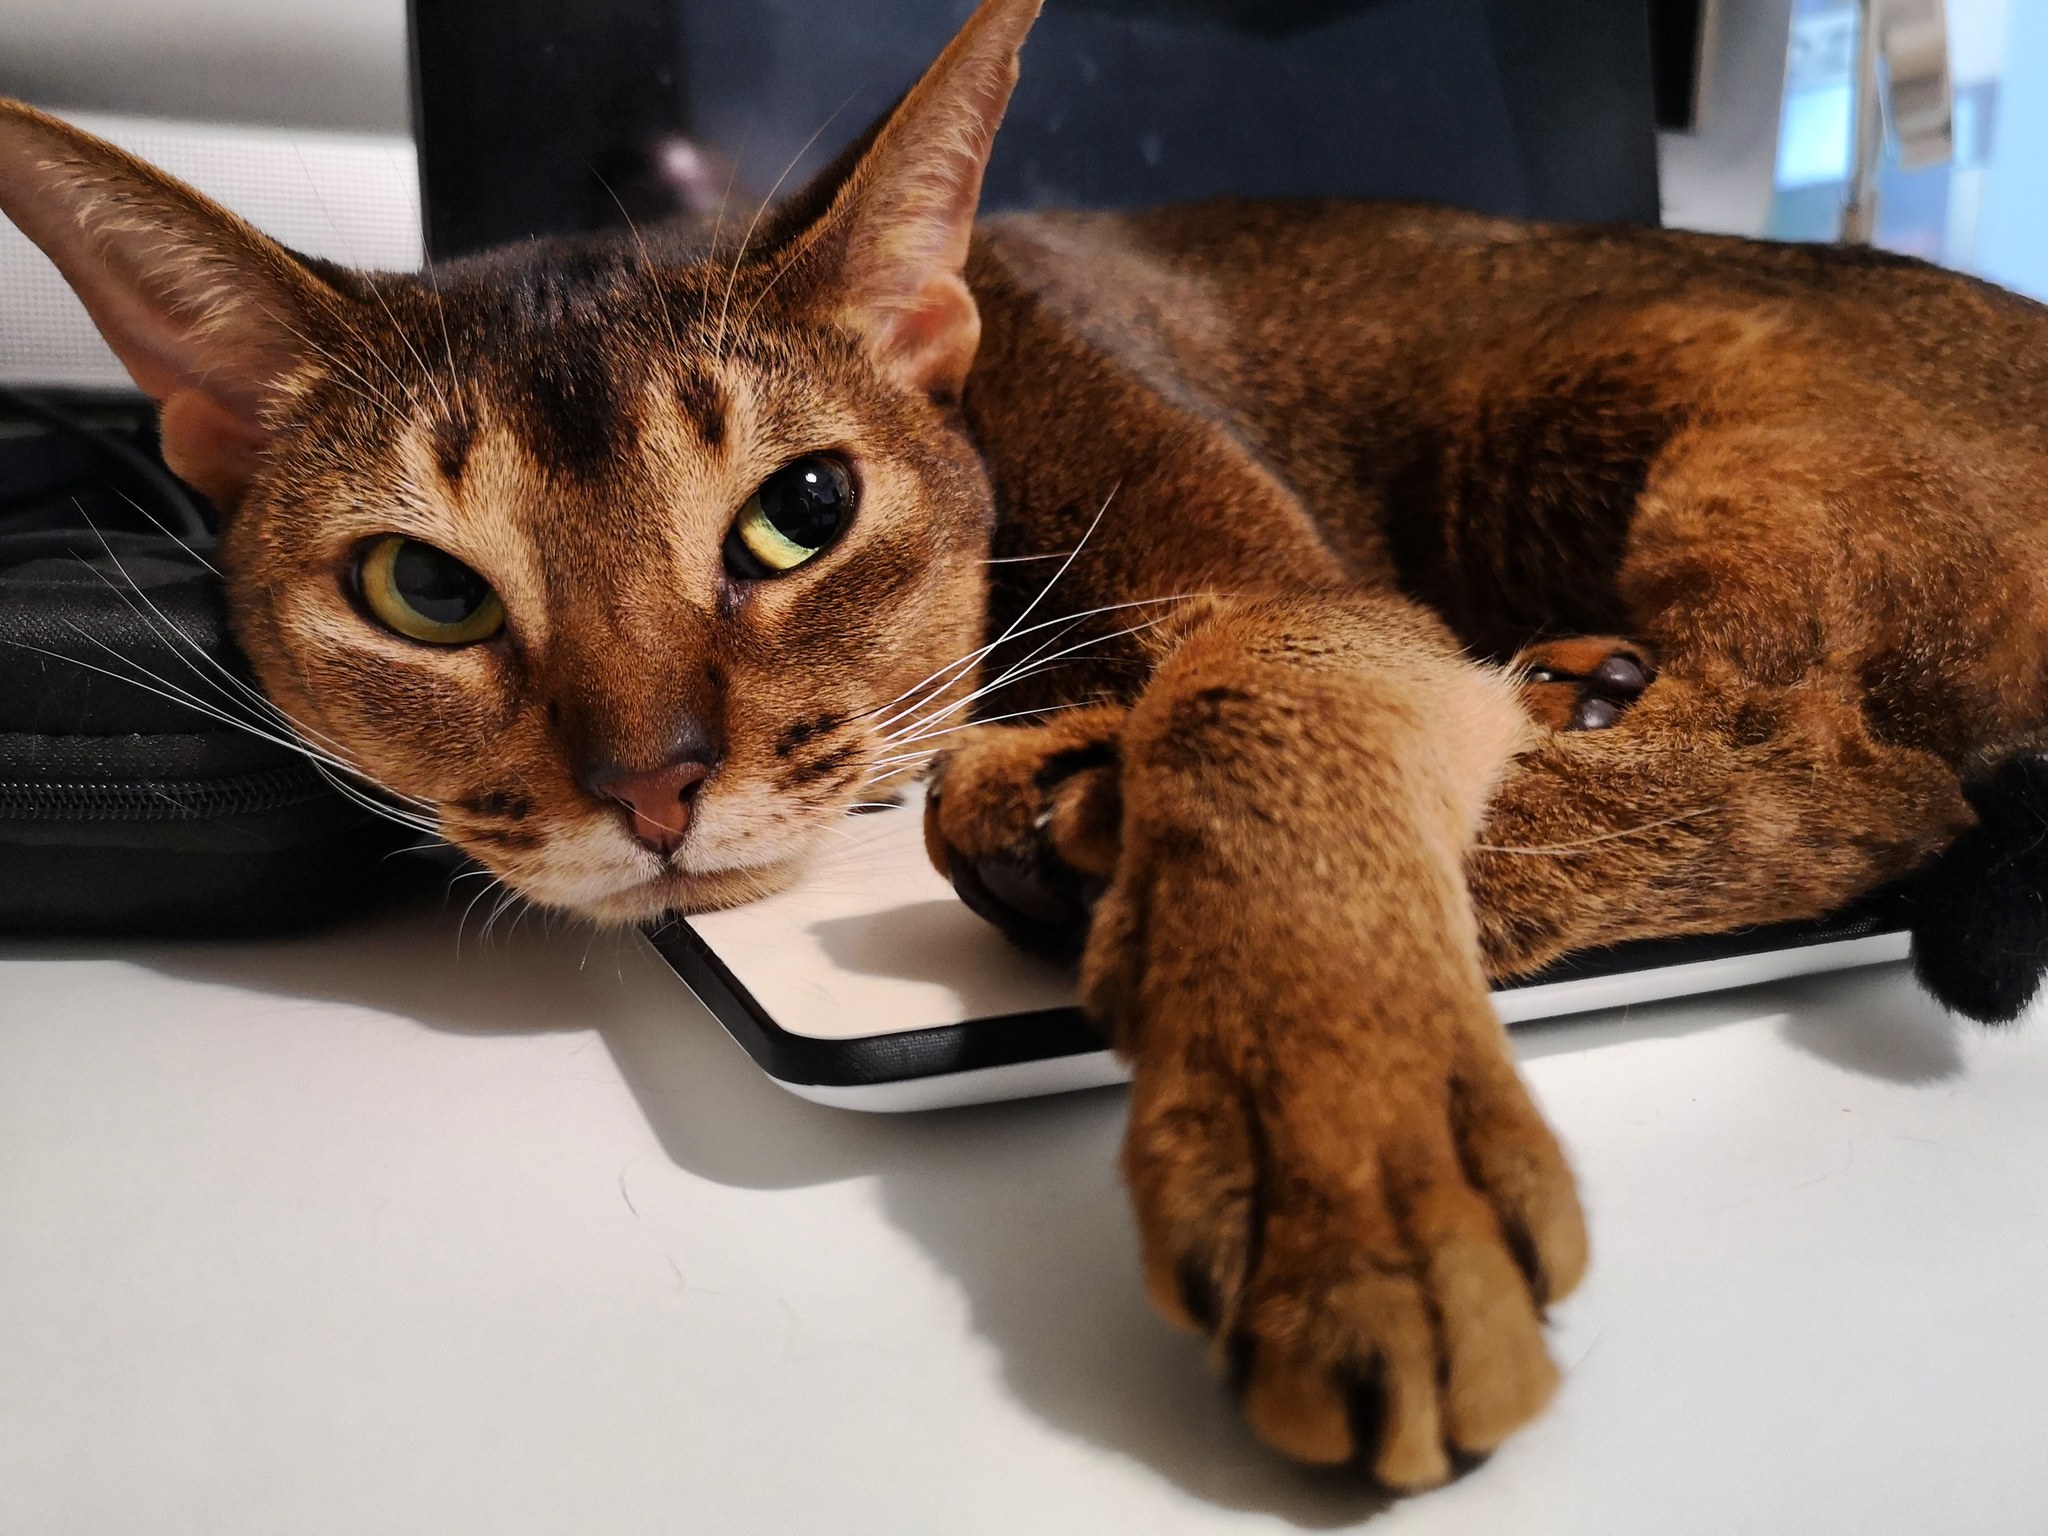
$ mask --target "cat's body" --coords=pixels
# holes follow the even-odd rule
[[[1539,1316],[1583,1271],[1586,1238],[1568,1168],[1516,1077],[1485,983],[1590,944],[1819,914],[1976,835],[1965,779],[2042,745],[2048,729],[2048,317],[2026,301],[1910,261],[1650,232],[1529,228],[1437,210],[1296,203],[972,221],[982,167],[1037,0],[988,0],[918,88],[813,187],[756,224],[536,245],[416,280],[313,268],[147,168],[51,119],[0,103],[0,203],[59,263],[163,416],[167,458],[230,514],[223,550],[239,632],[281,720],[538,900],[613,921],[743,899],[791,879],[841,815],[932,759],[928,845],[968,901],[1029,944],[1082,945],[1082,996],[1135,1067],[1126,1160],[1156,1304],[1212,1339],[1262,1437],[1307,1461],[1355,1460],[1394,1487],[1428,1486],[1535,1413],[1554,1383]],[[2033,990],[2033,961],[1981,1009],[2009,1013]],[[970,711],[1035,723],[957,733]]]
[[[1689,674],[1714,681],[1704,736],[1652,765],[1629,733],[1552,743],[1559,775],[1589,775],[1579,794],[1495,802],[1500,845],[1551,848],[1678,817],[1639,873],[1657,896],[1618,881],[1635,841],[1577,860],[1475,850],[1470,860],[1492,970],[1513,975],[1590,944],[1818,915],[1914,865],[1965,821],[1952,783],[2048,743],[2048,309],[1985,284],[1881,252],[1768,244],[1666,231],[1531,226],[1418,206],[1221,203],[1132,215],[1035,215],[993,221],[969,265],[998,367],[974,374],[964,405],[997,487],[999,557],[1072,549],[1086,534],[1095,553],[1064,577],[1073,609],[1183,593],[1316,589],[1401,595],[1427,606],[1471,656],[1591,672],[1604,652],[1574,637],[1620,635],[1665,667],[1669,708]],[[1011,685],[1007,706],[1134,694],[1148,673],[1144,635],[1067,662],[1072,671]],[[1028,561],[996,567],[994,633],[1035,598],[1043,570]],[[1903,803],[1868,790],[1878,760],[1912,787]],[[1817,850],[1845,842],[1887,850],[1862,863]],[[1564,724],[1576,690],[1561,700],[1524,700]],[[1747,799],[1754,824],[1738,833],[1725,809]],[[1177,456],[1200,440],[1198,472]]]
[[[1752,580],[1823,580],[1838,587],[1828,641],[1871,669],[1881,734],[1973,768],[2038,744],[2048,706],[2040,634],[2048,609],[2048,310],[1998,289],[1888,253],[1624,228],[1545,227],[1400,205],[1218,203],[1139,214],[1009,216],[985,226],[968,271],[983,313],[985,365],[971,378],[964,407],[997,491],[999,557],[1071,548],[1115,491],[1092,543],[1118,552],[1104,581],[1084,562],[1064,578],[1101,603],[1196,589],[1330,583],[1398,590],[1429,605],[1474,656],[1501,662],[1545,637],[1612,633],[1661,642],[1660,599],[1640,574],[1698,535],[1726,544],[1733,526],[1678,527],[1663,495],[1671,468],[1717,444],[1764,470],[1800,462],[1837,475],[1802,535],[1827,551],[1833,570],[1757,569]],[[1296,503],[1283,514],[1190,525],[1190,509],[1155,490],[1162,469],[1131,425],[1216,437]],[[1987,636],[2003,628],[2020,648],[1986,658],[1973,684],[1938,625]],[[1002,568],[991,612],[1000,623],[1035,595],[1044,571]],[[1947,569],[1949,602],[1905,601],[1886,581]]]

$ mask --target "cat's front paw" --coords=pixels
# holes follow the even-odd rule
[[[1558,1380],[1540,1329],[1544,1306],[1574,1288],[1586,1264],[1586,1236],[1570,1170],[1504,1053],[1477,1039],[1449,1052],[1420,1038],[1361,1057],[1336,1030],[1240,1028],[1184,1016],[1141,1025],[1125,1169],[1141,1228],[1148,1294],[1167,1318],[1207,1336],[1253,1430],[1271,1446],[1308,1464],[1350,1464],[1395,1491],[1436,1486],[1489,1452],[1542,1408]]]
[[[936,763],[927,792],[925,834],[928,855],[968,906],[1026,949],[1067,959],[1080,953],[1095,903],[1115,873],[1120,841],[1121,804],[1117,739],[1127,713],[1119,706],[1072,710],[1041,726],[989,726],[971,733]]]

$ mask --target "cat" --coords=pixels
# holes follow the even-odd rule
[[[0,206],[62,269],[160,416],[166,460],[225,514],[222,554],[236,631],[279,721],[538,903],[614,923],[744,901],[789,882],[845,816],[929,765],[927,843],[964,898],[1028,945],[1078,956],[1083,1000],[1134,1068],[1125,1164],[1156,1308],[1208,1339],[1257,1435],[1302,1462],[1351,1464],[1395,1490],[1436,1485],[1534,1416],[1555,1387],[1541,1319],[1585,1270],[1586,1230],[1568,1163],[1517,1074],[1486,988],[1587,946],[1819,915],[1922,866],[1978,847],[2048,728],[2048,311],[1907,258],[1644,230],[1538,227],[1428,207],[1225,201],[1139,213],[1046,213],[975,221],[981,176],[1039,0],[986,0],[915,88],[808,189],[753,218],[537,242],[412,276],[358,273],[296,256],[155,169],[22,104],[0,107]],[[1944,993],[1987,1016],[2018,1012],[2038,974],[2038,934],[2012,977],[1951,965]],[[1930,925],[1981,883],[1954,868]]]

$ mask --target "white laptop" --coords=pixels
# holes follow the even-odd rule
[[[878,1111],[915,1110],[1043,1094],[1116,1083],[1125,1072],[1076,1007],[1072,967],[1026,955],[964,906],[927,861],[922,844],[922,798],[913,793],[903,806],[848,821],[851,842],[792,889],[749,905],[669,923],[649,932],[654,947],[770,1076],[792,1092],[819,1103]],[[1496,1008],[1508,1024],[1906,958],[1909,940],[1889,902],[1880,897],[1823,922],[1774,926],[1708,938],[1638,943],[1573,957],[1532,980],[1496,991]]]

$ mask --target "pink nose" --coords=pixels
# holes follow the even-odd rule
[[[711,772],[711,765],[692,759],[685,759],[653,772],[620,774],[594,787],[599,794],[620,806],[626,814],[629,830],[640,843],[661,858],[668,858],[680,847],[691,821],[696,792]]]

